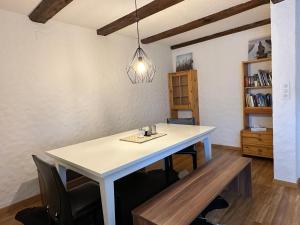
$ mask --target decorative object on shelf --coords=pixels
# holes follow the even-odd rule
[[[133,84],[142,83],[151,83],[153,80],[154,76],[156,72],[156,68],[155,66],[145,52],[141,47],[140,44],[139,23],[138,13],[136,0],[135,1],[135,8],[137,25],[137,29],[138,47],[135,52],[131,62],[127,68],[127,74],[130,80]]]
[[[193,57],[192,53],[186,53],[188,54],[178,55],[176,58],[176,72],[190,70],[194,69],[193,68]]]
[[[272,53],[272,46],[271,37],[266,37],[258,39],[249,41],[248,48],[248,59],[259,59],[264,58],[271,57]]]
[[[251,127],[250,130],[252,132],[266,132],[267,130],[267,128],[265,127]]]

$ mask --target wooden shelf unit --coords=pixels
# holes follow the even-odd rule
[[[271,57],[267,57],[267,58],[256,59],[245,61],[243,61],[244,66],[246,64],[248,64],[260,63],[263,62],[272,61],[272,58]]]
[[[272,86],[258,86],[256,87],[245,87],[245,89],[272,89]]]
[[[169,87],[169,91],[170,109],[172,118],[178,118],[178,111],[183,110],[187,110],[192,112],[192,117],[195,117],[196,124],[200,124],[199,117],[198,91],[198,87],[197,70],[189,70],[187,71],[182,71],[168,74]]]
[[[272,86],[262,86],[250,87],[245,85],[245,81],[246,77],[250,75],[249,72],[249,67],[253,64],[261,63],[266,62],[271,62],[272,58],[266,58],[262,59],[258,59],[246,61],[242,62],[243,77],[242,82],[243,80],[243,108],[244,128],[241,132],[241,144],[242,154],[247,155],[263,157],[268,158],[273,158],[273,128],[266,129],[268,130],[264,132],[251,132],[249,125],[249,120],[250,116],[257,115],[272,116],[272,107],[247,107],[245,95],[253,90],[263,90],[272,89]]]
[[[247,114],[272,114],[272,107],[245,107],[244,109],[244,113]]]

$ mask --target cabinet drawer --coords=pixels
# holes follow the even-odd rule
[[[271,137],[273,136],[273,132],[269,130],[266,132],[252,132],[248,130],[244,130],[242,131],[241,132],[242,136],[245,137],[251,137],[266,138]]]
[[[248,145],[265,146],[272,147],[273,145],[273,137],[272,135],[264,134],[254,134],[248,133],[246,134],[242,134],[242,141],[243,145]]]
[[[273,158],[273,149],[269,147],[252,146],[246,146],[248,145],[244,146],[243,147],[243,154],[253,155],[256,156],[260,156],[264,157]]]

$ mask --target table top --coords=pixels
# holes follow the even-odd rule
[[[128,166],[139,161],[155,155],[171,147],[173,147],[189,141],[194,138],[203,136],[211,132],[215,129],[214,127],[202,126],[183,125],[167,124],[162,123],[157,125],[157,132],[164,133],[168,135],[140,144],[121,141],[120,139],[128,136],[137,133],[137,129],[89,141],[49,151],[46,152],[47,155],[66,165],[68,165],[88,171],[101,177],[110,172],[117,169]]]

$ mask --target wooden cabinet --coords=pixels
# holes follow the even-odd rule
[[[197,70],[190,70],[188,71],[184,71],[173,73],[169,73],[169,94],[170,102],[171,118],[178,118],[178,110],[188,110],[192,111],[192,115],[195,119],[197,124],[199,124],[199,117],[198,94],[198,89]]]
[[[241,131],[242,147],[242,153],[248,155],[258,156],[262,157],[273,158],[273,133],[272,129],[269,129],[265,132],[252,132],[248,129],[246,129]]]
[[[259,93],[264,91],[271,92],[272,90],[272,84],[257,86],[251,86],[247,85],[247,79],[250,75],[254,73],[253,67],[260,68],[262,63],[271,62],[271,58],[263,58],[265,59],[260,59],[242,62],[243,76],[242,83],[243,81],[243,97],[244,101],[243,108],[244,128],[241,132],[241,142],[242,154],[269,158],[273,158],[273,132],[272,128],[267,129],[267,131],[263,132],[251,132],[249,126],[250,128],[250,117],[257,116],[263,116],[265,117],[272,116],[272,107],[247,107],[247,103],[246,96],[248,94]]]

